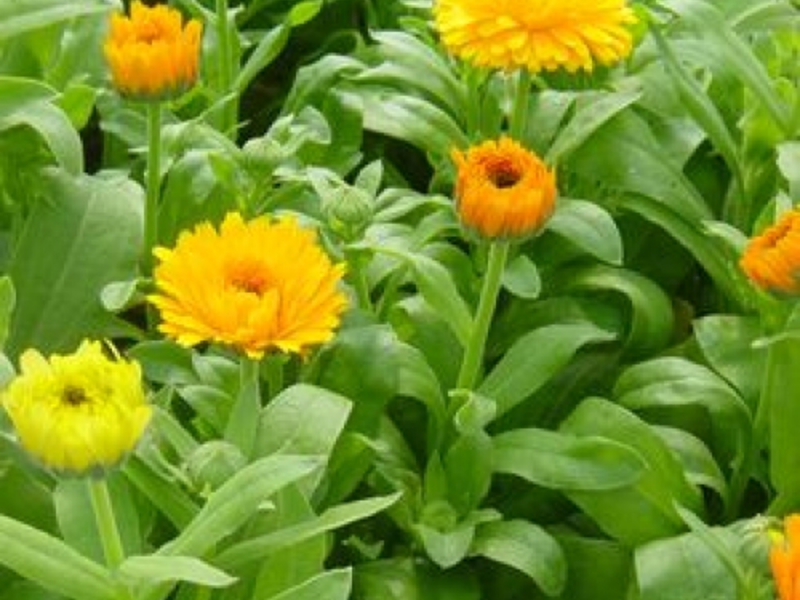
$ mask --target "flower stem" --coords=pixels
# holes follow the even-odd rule
[[[364,267],[366,262],[362,253],[362,251],[354,249],[346,249],[345,254],[347,261],[348,269],[351,275],[350,279],[356,294],[358,307],[367,312],[372,313],[374,309],[370,294],[369,286]]]
[[[225,440],[237,446],[246,457],[250,457],[254,448],[258,427],[261,406],[260,391],[260,364],[258,360],[243,356],[240,363],[240,383],[239,392],[232,408],[224,434]]]
[[[282,391],[284,383],[284,366],[286,362],[286,354],[281,353],[268,355],[265,359],[267,390],[267,398],[272,399]]]
[[[89,478],[88,483],[91,501],[107,565],[113,569],[119,566],[125,558],[123,546],[114,515],[112,503],[105,478]]]
[[[148,146],[146,171],[146,199],[144,219],[144,254],[142,259],[145,275],[149,275],[153,266],[153,259],[152,252],[157,243],[158,235],[158,208],[160,192],[161,117],[161,102],[152,102],[147,105],[147,130]]]
[[[224,97],[233,92],[232,52],[228,14],[228,0],[216,0],[216,16],[217,38],[219,46],[218,51],[218,72],[220,97]],[[236,132],[237,110],[234,98],[230,98],[225,100],[222,112],[222,120],[220,128],[225,135],[235,138]]]
[[[517,85],[514,94],[511,116],[509,126],[509,133],[511,137],[518,141],[522,142],[526,131],[531,85],[531,77],[530,72],[526,69],[521,69],[518,74]]]
[[[490,245],[486,271],[469,341],[465,350],[456,385],[457,389],[473,389],[477,381],[483,358],[486,340],[496,304],[510,243],[506,241],[494,241]]]

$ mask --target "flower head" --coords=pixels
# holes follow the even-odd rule
[[[160,263],[153,274],[159,291],[148,298],[159,309],[162,319],[159,329],[182,345],[191,346],[204,341],[220,342],[237,348],[257,359],[270,348],[299,353],[309,346],[325,342],[331,338],[346,304],[346,297],[336,288],[344,273],[344,264],[333,265],[317,243],[315,233],[299,226],[294,219],[287,217],[273,221],[263,215],[246,223],[238,213],[230,213],[225,218],[218,233],[210,223],[199,224],[192,232],[181,233],[174,249],[159,247],[154,252]]]
[[[55,470],[82,473],[113,466],[132,450],[142,435],[153,410],[145,400],[139,365],[116,356],[112,359],[106,356],[99,342],[84,341],[76,352],[70,355],[54,355],[47,359],[34,349],[27,350],[20,357],[21,373],[3,393],[2,403],[12,422],[23,447],[43,464]]]
[[[478,66],[508,70],[523,68],[535,73],[563,68],[570,72],[581,70],[592,71],[594,64],[610,65],[627,56],[632,49],[632,35],[627,26],[636,22],[635,14],[626,4],[626,0],[543,0],[535,3],[528,0],[436,0],[434,10],[436,25],[442,40],[449,52]]]
[[[176,97],[192,87],[197,79],[202,26],[199,21],[192,19],[184,26],[180,12],[165,5],[149,7],[136,0],[132,3],[130,17],[117,13],[111,16],[110,31],[104,46],[104,51],[111,70],[113,85],[122,95],[136,99],[155,100]]]
[[[800,514],[792,514],[784,519],[784,534],[775,536],[778,538],[771,547],[769,558],[776,589],[780,600],[800,600]]]
[[[537,156],[509,138],[503,137],[497,141],[488,141],[469,149],[464,153],[457,150],[452,153],[458,169],[455,192],[458,213],[463,224],[486,238],[517,238],[537,233],[549,218],[554,210],[557,192],[554,174]]]
[[[740,261],[741,268],[755,284],[764,290],[780,294],[793,295],[800,295],[800,211],[795,210],[785,213],[777,223],[751,239],[744,252]]]

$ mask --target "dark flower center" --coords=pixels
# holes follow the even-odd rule
[[[507,162],[502,162],[489,169],[488,178],[496,188],[503,189],[512,187],[518,183],[523,176],[514,165]]]
[[[73,406],[77,406],[88,401],[88,397],[83,389],[77,386],[67,385],[62,392],[62,399],[64,402]]]

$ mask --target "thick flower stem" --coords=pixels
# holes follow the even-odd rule
[[[160,193],[161,118],[161,104],[157,102],[152,102],[147,105],[147,137],[148,141],[146,173],[146,199],[144,215],[144,254],[142,258],[145,276],[152,272],[153,262],[152,252],[157,243],[158,235],[158,208]]]
[[[374,312],[374,307],[371,298],[369,286],[365,270],[365,266],[369,259],[363,255],[361,250],[349,248],[345,251],[351,283],[355,292],[359,308],[370,313]]]
[[[258,427],[259,415],[261,407],[260,390],[260,364],[259,360],[243,356],[240,363],[240,383],[239,392],[232,408],[224,434],[225,440],[237,446],[245,457],[250,457],[254,448]]]
[[[504,270],[509,248],[509,241],[495,241],[490,244],[486,271],[476,313],[474,319],[471,334],[465,350],[455,388],[472,390],[476,385],[483,358],[486,341],[500,288],[502,275]]]
[[[517,85],[514,94],[512,109],[509,126],[509,133],[512,138],[518,141],[522,142],[526,131],[531,85],[531,77],[530,72],[526,69],[521,69],[518,74]]]
[[[113,511],[111,499],[105,478],[89,478],[88,483],[91,501],[106,561],[109,567],[113,569],[118,567],[125,558],[123,546]]]
[[[225,97],[220,130],[233,139],[236,133],[237,112],[237,103],[234,97],[227,97],[233,93],[232,52],[230,29],[228,16],[229,12],[227,0],[216,0],[216,23],[218,46],[218,67],[219,89],[221,97]]]

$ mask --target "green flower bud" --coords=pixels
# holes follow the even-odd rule
[[[186,462],[186,470],[195,487],[203,493],[209,492],[218,488],[247,464],[247,459],[236,446],[221,440],[214,440],[201,445],[189,456]]]
[[[322,207],[330,230],[346,242],[352,242],[360,239],[371,222],[374,213],[373,198],[366,192],[356,187],[345,185],[341,185],[332,190],[323,200]]]

